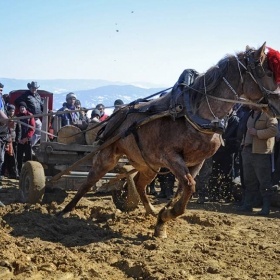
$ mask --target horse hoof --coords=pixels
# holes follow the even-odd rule
[[[163,238],[161,239],[167,238],[166,227],[163,225],[156,225],[154,233],[154,236],[156,237]]]

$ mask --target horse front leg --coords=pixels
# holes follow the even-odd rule
[[[180,187],[180,194],[181,194],[180,198],[176,194],[176,197],[170,202],[159,212],[157,222],[155,229],[154,236],[162,238],[166,238],[167,237],[166,228],[166,224],[169,220],[174,219],[179,216],[183,214],[184,214],[186,207],[187,204],[192,195],[195,191],[195,184],[196,184],[192,176],[189,172],[187,167],[185,165],[185,171],[188,171],[181,178],[178,176]],[[166,207],[171,207],[169,208]]]

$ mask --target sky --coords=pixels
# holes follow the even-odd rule
[[[0,0],[0,78],[27,79],[33,80],[46,79],[101,79],[135,84],[148,83],[155,85],[168,87],[174,85],[184,68],[193,68],[202,73],[214,65],[227,54],[234,54],[245,49],[246,45],[258,48],[266,41],[268,46],[280,51],[280,42],[278,16],[280,8],[280,0],[263,1],[257,0],[195,0],[78,0]]]

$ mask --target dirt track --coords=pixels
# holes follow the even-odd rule
[[[272,213],[268,218],[251,215],[242,215],[235,212],[236,208],[234,204],[207,203],[203,205],[199,205],[194,202],[189,202],[188,209],[184,215],[168,224],[168,239],[158,239],[153,237],[153,231],[156,221],[156,217],[145,217],[143,206],[139,205],[138,209],[130,213],[123,213],[116,209],[110,196],[95,195],[90,193],[80,201],[76,210],[67,219],[59,219],[55,215],[76,192],[57,191],[53,193],[46,194],[43,204],[31,205],[16,203],[18,191],[17,182],[7,180],[0,193],[0,200],[6,204],[5,208],[0,208],[0,234],[1,238],[0,251],[0,279],[135,279],[273,279],[280,279],[280,254],[279,221],[280,215],[279,208],[273,208]],[[157,209],[161,209],[167,201],[158,200],[151,197]]]

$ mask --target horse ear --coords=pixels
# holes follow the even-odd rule
[[[263,56],[265,54],[266,42],[264,42],[264,43],[256,52],[257,57],[259,58]]]
[[[260,61],[261,66],[262,65],[266,57],[265,51],[266,47],[266,42],[264,42],[262,46],[255,52],[254,56],[256,60]]]

